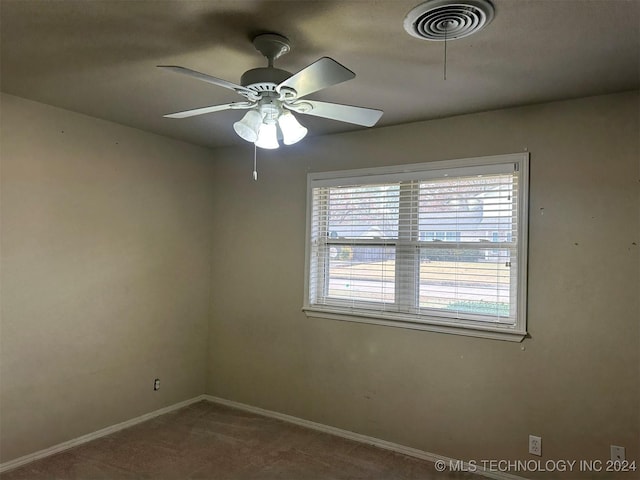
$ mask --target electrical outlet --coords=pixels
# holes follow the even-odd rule
[[[529,435],[529,453],[534,455],[541,456],[541,437],[535,436],[533,435]]]
[[[155,391],[159,390],[160,386],[160,379],[157,379],[157,377],[154,381],[154,388],[153,386],[154,391]]]
[[[610,447],[611,461],[614,462],[618,461],[621,462],[625,461],[625,448],[620,446],[611,445]]]

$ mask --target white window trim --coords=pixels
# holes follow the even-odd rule
[[[403,328],[519,342],[527,336],[527,282],[529,167],[529,153],[524,153],[490,156],[373,168],[313,173],[309,173],[307,179],[307,203],[305,247],[305,269],[303,310],[307,317],[322,318]],[[410,178],[414,173],[438,170],[441,174],[446,174],[450,169],[452,174],[460,173],[456,169],[479,167],[484,173],[491,172],[490,165],[501,165],[512,162],[520,172],[519,186],[521,197],[518,206],[518,243],[517,250],[518,264],[517,294],[518,296],[516,325],[482,325],[457,320],[455,325],[436,316],[427,316],[420,321],[411,319],[406,315],[391,312],[351,311],[347,313],[343,310],[326,305],[317,306],[309,304],[311,262],[310,255],[310,243],[312,212],[312,193],[314,187],[337,185],[343,183],[345,179],[359,180],[370,176],[385,175],[389,180]]]

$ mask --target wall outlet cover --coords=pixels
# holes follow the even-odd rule
[[[619,461],[625,461],[625,448],[620,446],[611,445],[610,448],[611,460],[612,462]]]
[[[529,453],[534,455],[541,456],[541,437],[532,435],[529,435]]]

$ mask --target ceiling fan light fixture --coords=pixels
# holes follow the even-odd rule
[[[243,139],[249,142],[253,143],[257,141],[259,136],[259,132],[262,122],[262,117],[261,113],[253,109],[248,111],[242,119],[234,123],[233,127],[236,133]]]
[[[292,113],[286,110],[279,116],[278,121],[283,137],[283,143],[286,145],[291,145],[296,143],[303,139],[307,135],[308,131],[303,125],[301,125]]]
[[[260,104],[260,113],[262,114],[263,122],[266,123],[276,123],[278,118],[280,115],[282,110],[280,102],[269,99],[264,103]]]
[[[257,140],[255,141],[255,145],[260,148],[267,149],[275,149],[279,148],[279,144],[277,138],[277,123],[263,123],[260,127]]]

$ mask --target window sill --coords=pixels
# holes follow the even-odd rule
[[[454,325],[435,322],[429,323],[416,321],[414,322],[403,319],[393,319],[371,316],[370,314],[348,313],[338,309],[310,307],[306,306],[302,309],[308,318],[319,318],[387,326],[401,328],[475,337],[480,338],[517,342],[521,342],[527,335],[527,331],[520,331],[511,326],[499,327],[481,327],[470,325]]]

